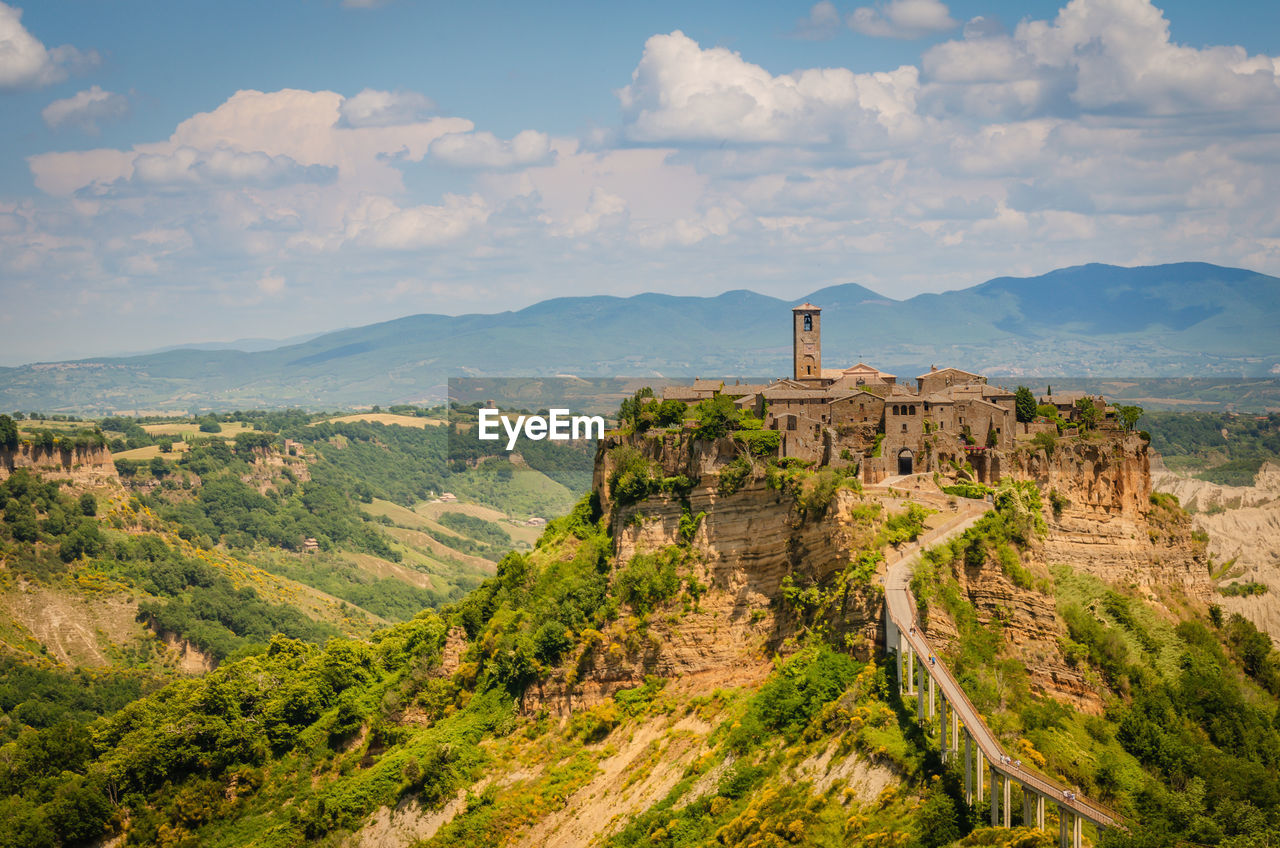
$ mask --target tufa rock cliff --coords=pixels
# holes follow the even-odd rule
[[[14,470],[23,468],[53,477],[72,480],[76,485],[93,486],[118,481],[118,475],[110,452],[105,446],[66,451],[56,447],[48,449],[28,444],[20,444],[16,449],[0,448],[0,480],[7,479]]]
[[[568,713],[640,682],[646,674],[733,682],[735,675],[750,676],[806,626],[822,623],[858,654],[869,655],[882,640],[882,597],[878,576],[865,586],[831,588],[851,561],[871,545],[878,524],[867,520],[868,508],[882,520],[914,503],[935,511],[928,524],[935,527],[976,502],[944,496],[932,479],[918,474],[891,487],[837,488],[824,507],[804,509],[797,492],[771,478],[759,460],[743,475],[742,448],[730,438],[697,442],[680,433],[654,432],[646,434],[609,434],[599,445],[593,485],[614,541],[615,569],[639,555],[684,544],[687,568],[706,590],[697,603],[678,613],[619,622],[572,668],[533,688],[526,697],[526,708]],[[1050,567],[1062,564],[1114,584],[1130,584],[1165,600],[1205,602],[1212,595],[1205,545],[1181,510],[1152,493],[1148,444],[1135,434],[1109,432],[1087,439],[1062,439],[1051,453],[1023,447],[1007,459],[1005,471],[1016,479],[1034,481],[1041,492],[1047,533],[1019,556],[1035,579],[1034,588],[1019,587],[994,560],[959,564],[955,577],[983,622],[1000,620],[1009,646],[1023,659],[1036,688],[1094,712],[1102,701],[1061,649],[1067,631],[1056,610]],[[616,496],[612,484],[627,450],[639,455],[666,484],[636,501]],[[820,623],[786,596],[808,586],[825,591]],[[955,626],[936,610],[927,625],[945,641],[955,638]],[[719,483],[735,464],[741,479],[731,487]],[[883,552],[889,562],[900,554],[890,545]]]

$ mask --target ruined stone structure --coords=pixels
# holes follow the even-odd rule
[[[1030,438],[1035,432],[1057,430],[1049,421],[1017,424],[1014,392],[989,384],[985,376],[952,367],[934,368],[916,378],[914,387],[899,382],[896,376],[861,362],[844,369],[823,369],[821,346],[821,308],[808,302],[793,308],[793,375],[766,385],[729,385],[722,381],[697,379],[693,386],[673,386],[663,389],[663,398],[695,403],[722,394],[731,398],[736,407],[763,418],[765,427],[780,432],[781,455],[821,464],[859,466],[864,480],[873,483],[892,476],[929,473],[950,465],[972,467],[981,481],[998,479],[1018,438]],[[1058,396],[1040,399],[1055,404],[1067,419],[1074,417],[1076,396]],[[1105,410],[1105,399],[1092,399]]]

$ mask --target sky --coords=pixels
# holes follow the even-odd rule
[[[197,342],[291,337],[423,313],[500,312],[554,297],[645,292],[708,295],[744,288],[788,299],[850,281],[897,299],[1090,262],[1139,265],[1192,260],[1280,273],[1280,4],[1167,0],[783,2],[516,3],[361,0],[139,2],[135,0],[0,1],[0,366],[119,353]]]

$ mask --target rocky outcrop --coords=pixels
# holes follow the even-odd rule
[[[619,689],[638,685],[647,674],[690,679],[758,666],[810,623],[807,612],[783,600],[788,586],[832,588],[834,579],[869,542],[872,531],[855,519],[856,507],[876,502],[886,516],[916,501],[947,516],[958,508],[926,475],[907,478],[890,488],[838,489],[826,508],[806,512],[791,492],[770,484],[761,462],[743,476],[740,447],[731,439],[691,442],[687,433],[658,432],[632,436],[610,435],[599,444],[594,487],[615,542],[615,562],[621,566],[637,554],[686,544],[695,578],[708,589],[695,605],[676,613],[654,613],[646,622],[619,622],[579,657],[577,667],[534,686],[526,695],[526,707],[566,714],[608,697]],[[1061,438],[1052,454],[1026,448],[1002,455],[1001,468],[1017,479],[1034,481],[1042,492],[1048,533],[1022,559],[1042,588],[1049,585],[1049,566],[1062,563],[1115,584],[1136,584],[1154,597],[1172,587],[1183,596],[1202,600],[1211,596],[1207,557],[1184,512],[1152,495],[1148,444],[1135,434],[1101,433],[1089,439]],[[1060,650],[1065,631],[1051,594],[1016,586],[995,562],[963,567],[957,577],[982,621],[1000,620],[1011,649],[1022,657],[1035,687],[1089,711],[1101,709],[1102,701]],[[827,599],[822,621],[857,652],[870,654],[881,641],[882,595],[878,580]],[[649,463],[653,480],[667,480],[665,490],[633,503],[620,501],[609,489],[617,469],[637,453]],[[956,637],[953,625],[936,617],[929,625],[944,640]],[[742,478],[722,491],[718,480],[732,466]]]
[[[729,495],[718,492],[719,473],[739,456],[739,448],[729,439],[681,444],[680,434],[662,433],[646,437],[610,436],[601,442],[595,474],[597,494],[612,528],[617,564],[624,564],[637,554],[686,543],[693,576],[706,590],[694,605],[675,614],[654,613],[640,629],[621,621],[581,658],[578,668],[537,685],[527,692],[525,707],[566,714],[608,697],[619,689],[638,685],[647,674],[671,678],[724,677],[727,671],[760,667],[773,652],[782,651],[803,623],[782,600],[785,579],[800,587],[825,583],[845,568],[867,534],[850,519],[854,506],[878,498],[839,488],[825,509],[804,512],[791,494],[768,485],[762,464]],[[664,477],[684,476],[691,486],[685,494],[653,494],[637,503],[620,504],[608,491],[615,465],[613,449],[626,444],[641,452]],[[828,614],[837,632],[848,635],[856,650],[869,657],[880,640],[882,601],[878,585],[845,592]],[[698,520],[697,528],[688,538],[681,537],[681,521]]]
[[[64,451],[57,447],[47,449],[23,443],[15,449],[0,448],[0,480],[6,479],[15,469],[25,468],[35,472],[62,479],[69,479],[77,485],[92,486],[115,482],[119,479],[110,451],[104,447]]]
[[[1066,564],[1110,582],[1136,585],[1155,598],[1157,587],[1176,587],[1189,597],[1205,602],[1213,595],[1205,543],[1193,536],[1194,529],[1188,517],[1174,505],[1152,498],[1149,445],[1137,434],[1102,431],[1089,439],[1060,439],[1050,456],[1044,449],[1015,451],[1007,470],[1017,479],[1035,481],[1042,493],[1048,532],[1041,551],[1045,564]]]

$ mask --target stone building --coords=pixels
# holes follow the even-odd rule
[[[731,398],[737,408],[750,411],[764,420],[764,426],[780,433],[780,455],[820,464],[859,465],[863,479],[872,483],[896,475],[931,473],[949,464],[971,465],[983,480],[998,475],[1001,455],[1012,450],[1019,435],[1013,391],[989,384],[985,376],[953,367],[936,368],[915,378],[915,387],[897,382],[897,377],[864,362],[842,369],[823,369],[821,351],[821,308],[807,302],[793,309],[793,376],[765,385],[729,385],[721,381],[697,379],[692,387],[671,386],[663,390],[663,396],[694,403],[721,393]],[[1065,414],[1073,412],[1076,396],[1041,398],[1056,405]],[[1034,428],[1022,424],[1021,438],[1027,438]],[[1105,400],[1094,399],[1105,409]]]

